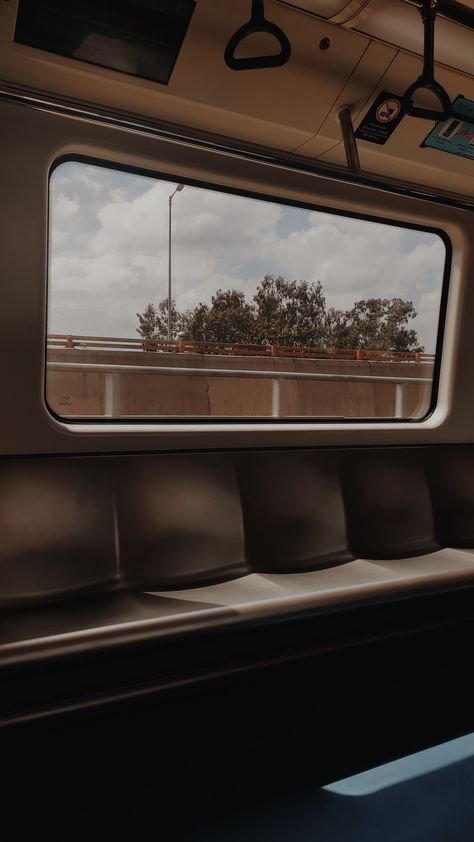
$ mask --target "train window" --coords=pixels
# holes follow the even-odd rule
[[[46,399],[53,414],[66,419],[270,419],[423,419],[433,406],[439,352],[443,286],[448,267],[446,238],[438,231],[339,214],[332,211],[135,172],[80,160],[64,160],[56,165],[50,177],[50,227]]]

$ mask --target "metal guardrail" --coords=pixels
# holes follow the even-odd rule
[[[435,355],[417,352],[378,351],[359,349],[318,348],[314,347],[267,344],[208,342],[180,339],[175,340],[63,335],[59,334],[49,334],[47,338],[48,348],[95,350],[143,351],[167,353],[185,353],[215,355],[270,357],[281,357],[340,360],[433,363]]]
[[[118,375],[133,373],[163,375],[192,375],[229,378],[238,377],[249,379],[265,379],[272,380],[272,417],[279,418],[284,417],[282,410],[283,396],[283,385],[286,380],[301,380],[351,382],[392,383],[395,387],[395,418],[404,418],[404,388],[407,383],[432,383],[432,378],[373,375],[317,373],[235,369],[147,366],[83,363],[47,362],[47,370],[59,371],[99,372],[105,375],[105,417],[120,417],[120,392]]]

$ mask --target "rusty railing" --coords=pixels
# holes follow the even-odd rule
[[[287,346],[268,344],[251,344],[204,342],[181,339],[176,340],[103,337],[78,335],[48,334],[47,343],[49,349],[67,349],[141,351],[160,353],[178,353],[233,356],[326,359],[354,361],[410,362],[425,363],[434,363],[434,355],[418,352],[405,352],[356,349],[341,349]]]

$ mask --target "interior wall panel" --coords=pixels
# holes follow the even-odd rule
[[[3,269],[0,291],[0,319],[2,342],[0,366],[4,395],[0,424],[1,453],[77,452],[215,447],[320,445],[350,443],[405,443],[471,440],[474,405],[474,371],[471,365],[473,337],[469,313],[474,310],[474,288],[466,282],[473,270],[472,261],[473,216],[470,211],[371,188],[202,149],[48,113],[24,106],[4,103],[0,106],[3,129],[0,141],[1,151],[2,203],[0,209],[0,234]],[[262,423],[158,424],[68,425],[55,420],[47,409],[44,391],[44,347],[45,343],[48,221],[48,171],[58,156],[71,153],[169,174],[179,179],[192,178],[304,203],[444,229],[454,248],[438,404],[435,412],[426,422],[297,423]]]

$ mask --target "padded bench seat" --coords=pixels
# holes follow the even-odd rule
[[[3,617],[0,647],[0,659],[39,657],[40,653],[158,634],[199,626],[235,623],[249,617],[259,617],[391,597],[408,591],[457,587],[474,582],[474,447],[467,446],[353,448],[245,453],[157,454],[123,456],[0,458],[0,601]]]
[[[474,584],[474,550],[443,549],[429,554],[397,560],[372,560],[356,559],[341,565],[311,572],[287,574],[251,574],[235,580],[194,588],[151,593],[121,592],[81,597],[71,601],[12,609],[5,612],[3,630],[0,636],[0,659],[4,662],[21,661],[62,653],[65,646],[69,652],[112,646],[119,643],[158,636],[175,635],[194,627],[232,626],[242,621],[309,611],[334,610],[344,605],[397,598],[404,594],[416,592],[427,593],[440,588],[451,589]]]

